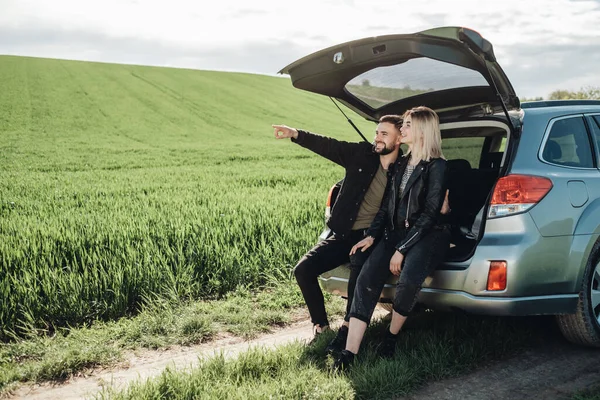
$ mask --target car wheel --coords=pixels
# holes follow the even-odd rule
[[[576,313],[557,316],[558,324],[563,335],[571,342],[588,346],[600,347],[600,242],[595,244],[586,267],[582,289],[580,293]]]

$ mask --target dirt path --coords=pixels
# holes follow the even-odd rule
[[[199,357],[208,357],[222,351],[228,358],[252,347],[261,347],[270,348],[297,340],[310,340],[312,336],[312,324],[306,319],[250,341],[245,341],[238,337],[230,337],[191,347],[178,347],[163,351],[150,351],[146,350],[128,358],[127,362],[114,368],[89,370],[86,376],[72,378],[65,382],[60,384],[45,383],[41,384],[25,385],[17,389],[9,399],[54,399],[67,400],[88,398],[99,392],[105,386],[111,386],[117,389],[124,389],[131,381],[148,378],[161,374],[166,367],[181,369],[197,366]]]
[[[475,372],[455,378],[435,382],[420,389],[403,399],[410,400],[441,399],[451,400],[478,399],[570,399],[574,392],[600,385],[600,349],[592,349],[571,345],[554,331],[536,347],[509,359],[482,366]],[[185,369],[198,365],[198,357],[208,357],[222,351],[229,358],[252,347],[270,348],[297,340],[309,340],[312,336],[310,320],[304,319],[250,341],[244,341],[240,338],[230,337],[193,347],[178,347],[163,351],[143,351],[129,357],[127,362],[112,368],[88,371],[86,376],[76,377],[60,384],[48,383],[22,386],[14,392],[10,399],[59,399],[64,400],[90,398],[107,385],[121,390],[134,380],[151,378],[160,374],[167,367]],[[386,315],[383,310],[378,310],[378,316]]]

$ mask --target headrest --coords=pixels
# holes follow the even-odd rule
[[[447,160],[447,169],[451,171],[457,171],[470,170],[471,166],[468,160],[464,159],[453,159],[451,160]]]
[[[543,157],[548,161],[554,161],[559,160],[562,156],[562,151],[559,144],[556,141],[552,140],[548,140],[545,146],[543,153]]]

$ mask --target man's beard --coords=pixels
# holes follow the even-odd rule
[[[373,145],[373,152],[378,154],[381,155],[386,155],[392,153],[395,149],[395,147],[391,148],[388,148],[386,144],[384,142],[384,147],[381,151],[377,151],[377,142],[374,142]]]

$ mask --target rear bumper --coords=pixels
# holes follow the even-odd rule
[[[418,302],[429,308],[458,311],[475,314],[503,316],[514,316],[556,314],[567,314],[575,312],[578,300],[578,294],[560,294],[519,297],[507,297],[474,295],[461,291],[430,288],[424,287],[420,293]],[[343,265],[320,276],[321,284],[326,291],[342,296],[347,296],[347,285],[349,272],[348,265]],[[386,283],[379,301],[389,303],[394,296],[395,286],[394,278]]]
[[[463,261],[446,261],[430,276],[425,279],[418,301],[429,308],[459,310],[470,313],[507,316],[575,313],[579,297],[581,272],[585,267],[591,247],[598,237],[590,235],[545,237],[541,236],[529,212],[508,217],[487,220],[485,233],[479,242],[472,257]],[[341,266],[322,275],[320,279],[325,290],[345,296],[349,271],[348,266]],[[491,262],[496,260],[507,262],[506,289],[502,291],[487,291],[487,283]],[[382,292],[381,301],[388,302],[394,298],[396,278],[392,274]]]

